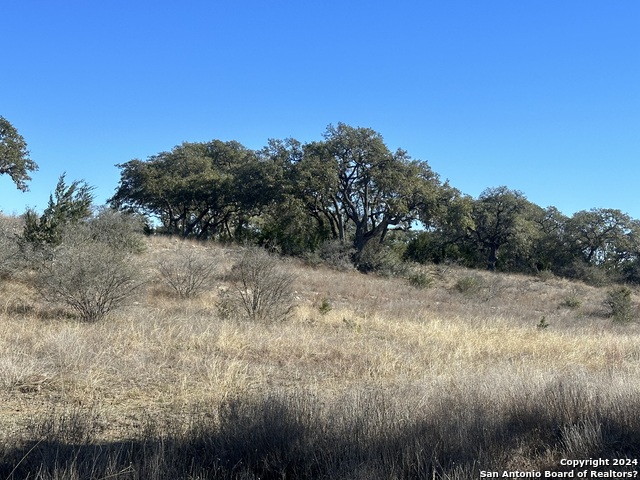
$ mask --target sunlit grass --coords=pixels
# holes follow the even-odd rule
[[[294,317],[282,322],[249,322],[219,317],[216,302],[238,250],[212,246],[221,260],[221,271],[213,289],[194,299],[179,299],[154,279],[143,298],[99,323],[83,323],[62,308],[44,303],[26,275],[2,282],[0,308],[0,418],[6,446],[40,439],[34,425],[73,409],[74,415],[90,415],[100,427],[91,429],[91,443],[110,443],[132,439],[192,432],[194,415],[211,414],[210,435],[218,427],[216,410],[230,401],[262,409],[269,398],[284,402],[284,414],[295,416],[309,408],[316,417],[305,432],[323,445],[323,431],[336,435],[352,421],[375,422],[367,441],[384,436],[388,428],[389,448],[395,452],[409,432],[431,424],[447,447],[419,468],[435,470],[454,474],[454,466],[441,464],[447,456],[459,456],[457,465],[472,465],[460,449],[472,447],[464,440],[456,444],[456,429],[477,435],[485,428],[502,438],[476,437],[477,444],[489,449],[481,461],[515,467],[549,468],[563,454],[582,448],[586,455],[635,449],[631,416],[640,389],[636,381],[640,373],[640,331],[636,324],[616,325],[601,311],[605,291],[564,280],[490,274],[455,268],[432,269],[433,285],[424,289],[412,288],[405,280],[309,267],[292,260],[283,266],[296,277]],[[471,274],[482,277],[483,289],[467,295],[454,288],[457,280]],[[151,266],[155,252],[175,248],[174,240],[151,239],[146,253]],[[400,459],[398,478],[409,478],[412,462]],[[520,418],[512,427],[519,440],[509,443],[501,429]],[[562,305],[569,296],[580,297],[579,307],[571,308]],[[473,412],[483,415],[483,428],[473,416]],[[464,478],[470,471],[460,470],[453,478]],[[374,404],[363,410],[363,397]],[[324,458],[324,466],[330,471],[330,458]],[[615,430],[618,444],[609,443]],[[230,478],[223,467],[219,478]],[[549,326],[537,328],[543,317]],[[324,445],[328,456],[337,454]],[[427,440],[420,448],[433,448]],[[171,478],[158,475],[143,478]]]

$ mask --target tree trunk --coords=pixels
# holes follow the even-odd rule
[[[492,243],[489,247],[488,266],[488,270],[491,271],[495,271],[497,260],[497,256],[498,246]]]

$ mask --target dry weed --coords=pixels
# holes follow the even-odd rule
[[[414,412],[420,412],[421,423],[440,435],[449,455],[461,455],[448,432],[466,432],[479,444],[490,441],[480,432],[499,432],[516,417],[520,435],[496,446],[493,459],[503,454],[501,468],[551,464],[562,454],[605,451],[611,440],[611,427],[603,428],[606,413],[623,427],[639,393],[636,380],[640,373],[639,332],[637,324],[616,325],[600,313],[605,291],[557,279],[542,280],[521,276],[503,276],[496,296],[463,296],[452,287],[469,272],[453,267],[436,276],[429,289],[416,289],[394,279],[290,263],[279,268],[295,275],[295,308],[288,322],[249,322],[220,317],[215,306],[219,295],[214,289],[193,300],[150,294],[101,323],[85,324],[70,318],[43,315],[44,307],[30,285],[4,282],[0,318],[0,421],[9,444],[23,425],[73,406],[93,414],[101,427],[92,429],[91,442],[123,440],[141,432],[150,416],[159,424],[166,421],[177,431],[192,420],[182,414],[204,404],[213,409],[240,397],[252,400],[241,408],[257,408],[274,395],[285,402],[285,411],[316,412],[326,431],[347,435],[349,422],[363,421],[371,438],[420,438],[402,428],[416,428]],[[169,239],[151,239],[145,256],[173,249]],[[557,308],[578,287],[582,303],[578,309]],[[217,248],[222,267],[229,269],[239,251]],[[544,436],[554,422],[561,422],[555,438]],[[546,329],[535,328],[544,315],[550,324]],[[322,314],[319,307],[325,299],[333,306]],[[550,446],[544,455],[534,449],[541,444]],[[463,441],[458,449],[473,447]]]

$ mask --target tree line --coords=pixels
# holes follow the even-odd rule
[[[379,132],[340,123],[328,126],[321,139],[304,144],[294,139],[271,139],[263,149],[251,150],[236,141],[187,142],[143,160],[135,159],[118,165],[121,180],[108,204],[112,208],[146,217],[148,231],[190,238],[248,242],[273,247],[288,255],[307,256],[335,249],[362,271],[376,270],[387,258],[425,263],[456,263],[472,268],[525,273],[547,272],[597,283],[608,281],[640,282],[640,222],[617,209],[601,208],[580,211],[568,218],[553,206],[544,208],[529,201],[522,192],[502,186],[486,189],[477,199],[464,194],[434,173],[426,161],[414,159],[404,150],[390,151]],[[59,182],[55,198],[40,219],[31,211],[26,214],[28,236],[56,235],[54,226],[63,221],[55,216],[77,215],[73,205],[86,212],[89,186],[74,181],[69,187]],[[29,171],[38,168],[29,158],[24,141],[8,122],[0,116],[0,173],[8,173],[19,188],[25,190]]]
[[[412,159],[405,150],[390,151],[379,133],[369,128],[357,128],[340,123],[328,127],[320,140],[303,144],[294,139],[272,140],[261,150],[251,150],[236,142],[213,141],[202,143],[186,143],[143,160],[136,159],[120,165],[121,177],[116,193],[110,200],[110,206],[156,218],[159,222],[158,231],[187,237],[248,241],[277,246],[286,254],[301,255],[317,251],[327,242],[336,242],[349,250],[353,263],[362,270],[371,269],[371,255],[400,255],[404,260],[439,263],[454,262],[473,268],[530,273],[549,271],[559,275],[597,282],[607,280],[639,281],[640,223],[619,210],[604,208],[581,211],[568,218],[555,207],[543,208],[529,201],[522,192],[502,186],[487,189],[475,200],[439,178],[426,161]]]

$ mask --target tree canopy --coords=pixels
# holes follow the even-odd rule
[[[317,219],[320,225],[328,225],[333,239],[352,243],[358,257],[370,241],[383,242],[390,229],[410,230],[414,223],[423,221],[432,215],[441,187],[438,175],[433,172],[426,162],[411,159],[406,151],[399,149],[394,153],[389,150],[380,134],[369,128],[356,128],[340,123],[336,126],[330,125],[324,134],[324,141],[305,144],[303,157],[295,168],[296,191],[305,204],[308,214]]]
[[[34,161],[30,159],[25,140],[11,123],[0,115],[0,174],[8,174],[19,190],[24,191],[28,190],[27,182],[31,180],[29,172],[35,171],[39,168]]]
[[[470,267],[534,273],[543,270],[579,278],[591,278],[593,269],[625,279],[640,279],[640,223],[617,210],[601,209],[579,212],[569,219],[553,207],[542,208],[527,200],[523,193],[503,186],[488,188],[474,199],[441,180],[425,161],[413,159],[404,149],[389,150],[381,134],[371,129],[340,124],[327,126],[320,140],[302,143],[294,139],[272,139],[260,150],[252,150],[235,141],[187,142],[143,160],[135,159],[118,165],[121,171],[120,183],[110,202],[110,206],[156,218],[159,232],[203,239],[213,238],[249,241],[278,248],[284,253],[296,255],[323,254],[346,256],[363,271],[380,262],[370,256],[389,253],[389,247],[405,259],[426,262],[456,262]]]
[[[216,140],[206,143],[184,143],[168,152],[163,152],[144,161],[137,159],[118,165],[121,170],[121,181],[116,193],[109,201],[115,207],[134,211],[155,217],[160,221],[165,232],[188,237],[206,238],[220,234],[231,234],[241,206],[250,203],[250,197],[255,193],[251,186],[251,171],[256,162],[255,154],[237,142],[225,142]]]

